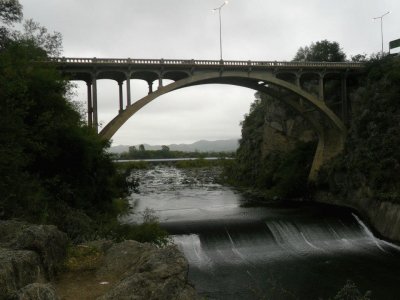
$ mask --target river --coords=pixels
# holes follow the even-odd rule
[[[131,203],[134,208],[133,212],[122,220],[128,223],[140,223],[146,208],[153,209],[158,217],[162,226],[171,233],[174,241],[183,252],[189,263],[189,279],[201,295],[209,299],[324,299],[333,298],[346,283],[348,279],[354,282],[363,294],[367,291],[371,291],[371,299],[400,299],[400,247],[375,237],[359,217],[349,210],[329,206],[306,203],[288,203],[281,205],[267,206],[250,199],[231,188],[217,184],[215,180],[215,172],[205,169],[179,169],[172,167],[156,166],[150,169],[134,171],[132,175],[140,180],[139,194],[131,194]]]

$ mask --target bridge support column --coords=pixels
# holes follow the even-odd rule
[[[91,127],[93,126],[93,113],[92,96],[92,84],[90,81],[86,81],[87,87],[87,107],[88,113],[88,126]]]
[[[122,87],[123,83],[122,81],[118,81],[119,91],[119,112],[120,114],[123,110],[123,89]]]
[[[153,86],[152,88],[153,82],[151,81],[147,81],[148,83],[149,90],[148,94],[151,94],[153,91]]]
[[[341,92],[342,110],[342,119],[345,124],[347,124],[349,120],[348,119],[348,106],[347,87],[347,77],[345,73],[341,78]]]
[[[323,101],[324,99],[324,75],[325,74],[321,73],[319,75],[319,90],[318,97],[319,95],[319,100]]]
[[[294,75],[296,75],[295,82],[296,86],[300,88],[301,90],[301,73],[299,72]],[[300,96],[299,101],[299,103],[302,108],[304,105],[303,100]]]
[[[95,75],[93,75],[92,80],[92,94],[93,112],[93,126],[97,134],[98,130],[98,116],[97,97],[97,80]]]
[[[131,92],[130,81],[131,73],[127,73],[126,75],[127,97],[127,107],[131,105]]]
[[[162,87],[163,87],[163,83],[162,79],[163,79],[161,74],[160,74],[158,79],[159,83],[158,89]]]
[[[318,173],[322,165],[331,159],[342,151],[344,147],[345,137],[345,132],[341,132],[335,129],[323,128],[318,134],[319,139],[315,155],[313,161],[309,176],[309,181],[314,181],[317,179]]]

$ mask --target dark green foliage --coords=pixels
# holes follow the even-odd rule
[[[165,246],[171,242],[168,234],[165,230],[161,228],[154,210],[146,208],[142,214],[143,219],[143,223],[139,224],[120,224],[116,218],[108,218],[103,216],[99,216],[104,222],[98,225],[94,233],[94,238],[110,239],[118,242],[120,241],[129,239],[141,242],[148,242],[153,243],[159,246]]]
[[[375,199],[399,202],[400,196],[400,177],[398,176],[400,168],[400,57],[386,57],[382,59],[374,59],[369,62],[365,78],[359,80],[362,84],[355,94],[353,106],[354,114],[350,132],[347,139],[344,153],[323,170],[320,177],[320,184],[325,184],[332,190],[346,195],[350,191],[365,186],[369,187]]]
[[[263,137],[265,120],[265,116],[267,112],[267,102],[265,98],[258,98],[251,105],[249,113],[245,118],[241,125],[242,125],[242,137],[240,141],[236,156],[236,172],[228,172],[230,178],[233,175],[238,177],[233,180],[243,183],[245,185],[253,185],[259,176],[260,168],[260,163],[262,160],[261,146],[263,141]]]
[[[66,97],[69,90],[69,85],[52,65],[37,63],[46,60],[49,55],[58,55],[61,45],[61,35],[57,33],[49,34],[47,29],[29,19],[25,24],[23,33],[14,31],[5,27],[0,27],[0,190],[0,219],[17,218],[39,223],[49,223],[54,224],[67,233],[73,242],[79,242],[100,237],[110,237],[115,239],[130,238],[162,244],[167,240],[167,234],[159,226],[155,220],[128,230],[117,222],[117,216],[129,209],[129,204],[123,197],[135,187],[136,182],[126,181],[131,169],[117,170],[110,156],[106,151],[109,143],[101,139],[94,131],[83,123],[79,113]],[[0,0],[0,19],[9,23],[20,20],[22,16],[21,7],[16,0]]]
[[[371,293],[372,292],[368,291],[363,295],[358,288],[355,283],[348,279],[345,285],[337,294],[333,299],[336,300],[370,300]]]
[[[124,178],[118,176],[106,150],[108,144],[97,136],[94,131],[83,124],[77,111],[65,97],[67,90],[67,83],[60,77],[59,72],[52,66],[32,62],[47,58],[47,52],[30,39],[14,40],[10,39],[0,50],[0,83],[0,144],[0,217],[5,218],[18,217],[38,222],[57,222],[61,220],[58,212],[62,213],[59,207],[65,204],[72,209],[84,210],[88,215],[107,210],[110,206],[112,198],[121,193]]]
[[[300,47],[295,56],[293,61],[308,61],[329,62],[340,62],[345,61],[346,57],[345,53],[342,50],[337,42],[331,42],[327,40],[323,40],[315,43],[311,43],[311,46]]]
[[[216,157],[232,157],[234,153],[228,152],[194,152],[174,151],[170,150],[168,146],[162,146],[162,150],[145,150],[144,146],[140,145],[138,150],[133,146],[129,147],[129,152],[124,152],[120,154],[118,158],[123,160],[132,159],[158,159],[181,158],[195,158]],[[140,146],[144,147],[142,149]]]
[[[271,190],[271,196],[276,196],[289,199],[294,198],[302,198],[308,196],[308,177],[311,167],[313,156],[315,152],[315,142],[311,142],[307,143],[299,143],[294,150],[282,153],[275,153],[265,158],[262,166],[264,171],[261,175],[257,182],[260,187],[263,187]]]
[[[191,168],[198,168],[209,167],[222,166],[226,164],[227,159],[222,158],[220,159],[212,160],[208,160],[200,158],[199,159],[191,160],[186,160],[178,161],[173,165],[178,168],[184,169]]]

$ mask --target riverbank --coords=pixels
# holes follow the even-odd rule
[[[193,287],[187,281],[188,266],[187,261],[180,251],[173,245],[158,249],[155,245],[128,240],[118,243],[106,240],[94,241],[71,247],[66,235],[58,230],[55,226],[47,225],[34,225],[17,221],[0,221],[0,299],[33,299],[37,300],[74,299],[168,299],[199,299]]]

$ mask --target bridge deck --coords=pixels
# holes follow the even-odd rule
[[[202,60],[168,59],[142,59],[120,58],[84,58],[58,57],[56,58],[50,58],[49,61],[59,64],[74,65],[96,65],[119,66],[126,65],[156,67],[185,67],[235,67],[268,69],[272,68],[307,69],[311,68],[326,69],[359,69],[364,67],[364,63],[350,62],[312,62],[262,61],[215,60]]]

